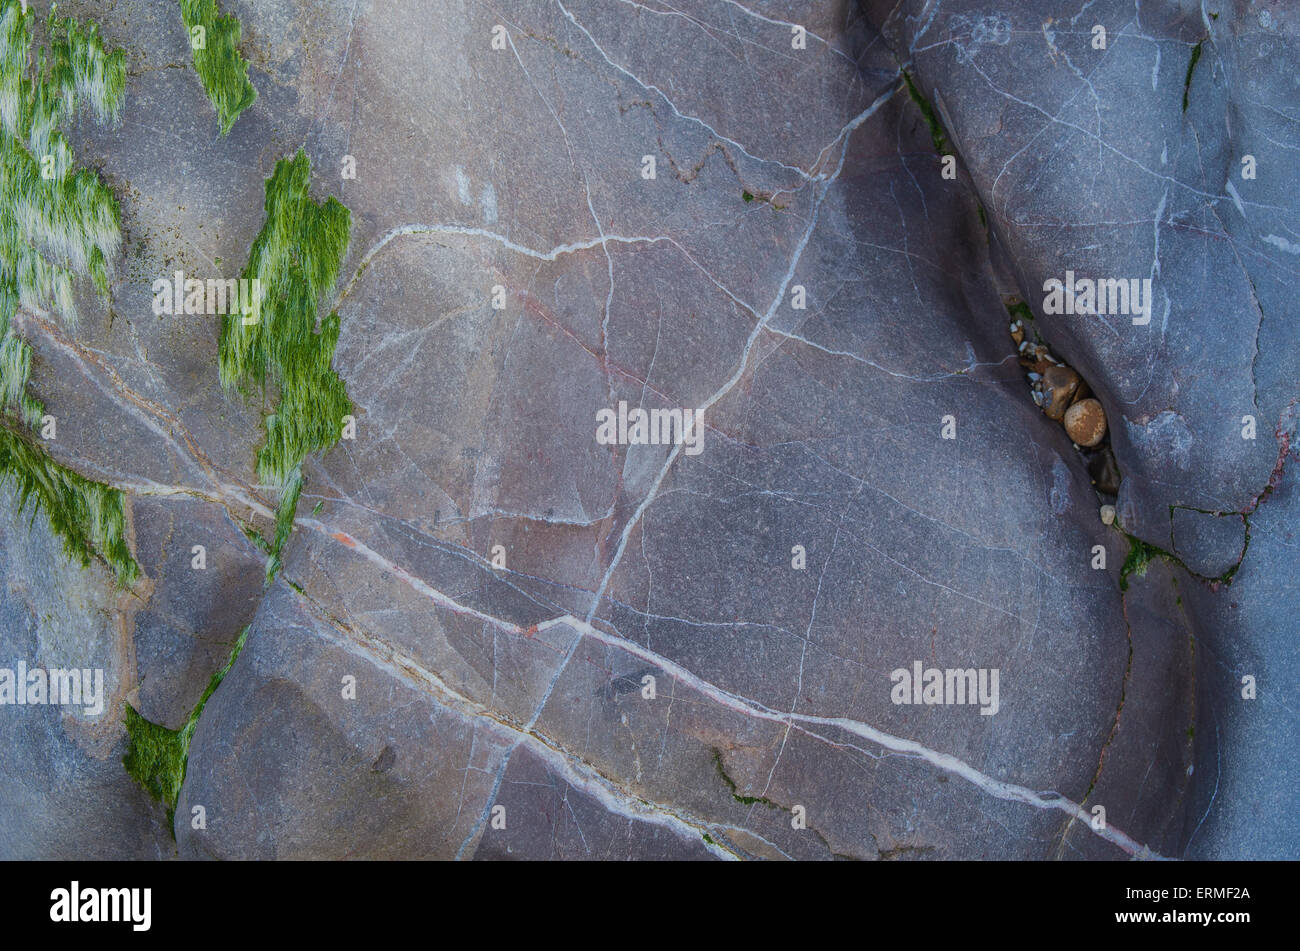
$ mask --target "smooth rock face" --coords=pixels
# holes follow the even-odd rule
[[[212,858],[1068,858],[1300,856],[1284,761],[1293,760],[1295,558],[1289,449],[1300,356],[1293,335],[1295,125],[1284,117],[1300,23],[1248,4],[1205,25],[1191,5],[1095,3],[1073,24],[1035,1],[1001,14],[973,4],[615,4],[584,0],[511,4],[507,49],[492,50],[492,10],[420,0],[358,6],[236,2],[260,99],[223,140],[192,70],[174,3],[124,3],[101,26],[132,68],[121,129],[77,128],[73,148],[116,188],[127,242],[111,320],[88,306],[76,331],[24,314],[17,324],[35,348],[34,388],[60,418],[57,459],[129,493],[136,555],[149,579],[126,607],[105,571],[61,567],[45,598],[69,619],[47,622],[27,592],[57,564],[48,536],[5,528],[2,664],[71,652],[104,661],[115,700],[89,743],[66,718],[0,706],[0,854],[67,855],[46,830],[75,819],[99,854]],[[352,242],[334,298],[343,322],[334,363],[356,405],[357,435],[310,463],[283,570],[268,590],[248,527],[267,531],[271,500],[251,472],[263,406],[217,384],[215,318],[153,316],[149,284],[180,266],[200,277],[236,275],[262,222],[262,183],[276,159],[306,143],[317,199],[333,193],[353,211]],[[1115,526],[1104,525],[1083,458],[1029,397],[1003,300],[1028,300],[1038,332],[1083,378],[1106,412],[1122,478]],[[180,724],[246,623],[249,641],[198,722],[172,838],[156,805],[121,771],[123,702],[170,727]],[[1151,316],[1044,313],[1042,285],[1077,277],[1152,279]],[[698,447],[598,442],[599,412],[628,408],[704,410]],[[959,160],[949,180],[899,66],[934,105]],[[1178,557],[1120,577],[1130,545],[1120,528]],[[949,703],[926,703],[925,670],[972,671],[949,679]],[[1217,577],[1240,525],[1239,570],[1216,590],[1199,577]],[[1182,110],[1188,55],[1207,31],[1203,52]],[[1241,179],[1238,152],[1258,158],[1259,178]],[[1110,30],[1105,51],[1089,47],[1094,22]],[[1257,700],[1240,699],[1243,675],[1257,677]]]
[[[136,653],[150,659],[149,668],[139,676],[139,711],[148,719],[174,730],[185,724],[213,672],[224,664],[241,629],[252,620],[262,595],[261,558],[249,550],[248,540],[230,524],[219,507],[197,501],[141,499],[132,507],[136,526],[135,556],[155,585],[145,605],[136,616],[133,636]]]

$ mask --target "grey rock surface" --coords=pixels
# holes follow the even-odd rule
[[[1195,798],[1190,804],[1187,857],[1213,859],[1259,858],[1294,859],[1300,826],[1295,807],[1297,780],[1294,752],[1298,739],[1294,684],[1300,681],[1300,652],[1295,639],[1294,598],[1300,503],[1294,470],[1290,470],[1251,518],[1251,545],[1231,586],[1214,592],[1198,585],[1186,586],[1185,604],[1197,632],[1197,702]]]
[[[135,552],[148,580],[124,595],[104,571],[57,567],[60,622],[45,622],[28,592],[58,564],[47,536],[4,525],[3,663],[76,642],[107,666],[116,700],[90,745],[66,718],[1,716],[0,855],[68,855],[42,831],[70,817],[92,830],[96,854],[208,858],[608,858],[1121,859],[1136,856],[1300,857],[1289,759],[1294,759],[1297,594],[1291,450],[1300,353],[1291,294],[1297,250],[1293,53],[1300,26],[1271,5],[1241,3],[1205,24],[1197,4],[986,5],[967,3],[513,2],[503,9],[419,0],[385,4],[225,3],[241,20],[258,101],[223,139],[192,70],[174,3],[65,4],[127,51],[132,74],[121,128],[77,127],[75,151],[113,186],[124,211],[125,253],[110,315],[87,305],[78,329],[26,312],[17,323],[36,351],[33,387],[60,420],[56,459],[128,493]],[[266,591],[252,530],[268,532],[274,499],[252,473],[264,405],[218,385],[216,318],[153,316],[150,285],[160,275],[234,276],[261,226],[264,177],[301,144],[313,160],[314,198],[335,195],[352,210],[352,241],[333,300],[343,320],[334,362],[356,407],[358,436],[311,460],[282,571]],[[1007,329],[1009,296],[1029,302],[1036,331],[1082,375],[1106,409],[1123,480],[1117,526],[1103,526],[1083,457],[1033,403]],[[198,721],[174,828],[121,769],[123,701],[170,728],[181,723],[247,624],[248,643]],[[1043,313],[1043,281],[1065,273],[1153,279],[1152,320]],[[596,414],[619,405],[704,409],[703,449],[598,444]],[[999,708],[895,703],[892,673],[914,667],[997,669]],[[958,158],[949,179],[902,71],[933,106]],[[1170,553],[1132,571],[1127,534]],[[1258,699],[1239,700],[1242,674],[1258,677]],[[1203,51],[1182,105],[1188,61],[1196,42]],[[1254,181],[1238,174],[1246,149],[1260,164]],[[1090,48],[1092,24],[1107,25],[1107,49]]]
[[[122,769],[121,759],[126,749],[122,707],[135,676],[131,599],[114,591],[111,572],[96,564],[85,570],[64,556],[59,542],[29,507],[19,512],[17,497],[7,489],[0,491],[0,576],[3,580],[0,620],[4,636],[0,651],[0,667],[14,672],[21,661],[30,668],[103,671],[100,713],[87,704],[0,706],[0,805],[0,852],[6,859],[159,859],[173,851],[165,813]]]
[[[1246,551],[1247,541],[1246,517],[1240,513],[1210,513],[1176,507],[1172,512],[1171,548],[1189,570],[1206,578],[1220,578],[1240,563]]]

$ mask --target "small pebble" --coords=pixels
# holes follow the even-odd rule
[[[1116,516],[1115,506],[1107,504],[1100,507],[1100,517],[1103,524],[1108,526],[1114,523]]]
[[[1089,472],[1098,491],[1111,495],[1118,495],[1121,479],[1120,473],[1111,448],[1107,445],[1091,455],[1087,464]]]
[[[1043,404],[1045,414],[1050,418],[1057,421],[1061,421],[1073,401],[1081,381],[1079,375],[1069,367],[1055,366],[1046,369],[1043,375],[1043,388],[1047,397]]]
[[[1073,404],[1065,412],[1063,421],[1066,432],[1076,445],[1090,448],[1099,444],[1106,434],[1106,417],[1101,403],[1095,399],[1089,398]]]

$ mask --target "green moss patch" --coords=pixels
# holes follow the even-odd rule
[[[48,17],[49,46],[32,55],[33,12],[24,13],[16,0],[0,1],[0,298],[0,330],[6,333],[17,305],[55,311],[75,324],[74,283],[77,276],[87,276],[107,300],[111,265],[121,249],[120,212],[111,191],[89,169],[74,170],[71,149],[60,129],[84,103],[100,121],[116,121],[125,83],[124,54],[105,50],[94,25],[81,29],[73,20]]]
[[[0,428],[0,479],[16,488],[20,498],[20,509],[33,502],[33,515],[39,510],[44,512],[53,531],[61,538],[65,554],[85,567],[96,553],[114,570],[120,585],[131,586],[140,574],[125,538],[124,500],[120,492],[100,483],[89,480],[58,464],[25,436],[5,428]]]
[[[225,664],[212,677],[202,696],[180,730],[171,730],[147,720],[130,706],[126,705],[126,725],[128,733],[128,750],[122,761],[126,770],[148,793],[167,807],[169,824],[173,821],[175,809],[186,773],[190,745],[201,714],[208,700],[225,678],[246,643],[249,628],[245,628],[239,635]]]
[[[242,278],[259,281],[263,296],[256,322],[246,323],[243,314],[228,314],[223,320],[219,358],[222,385],[276,387],[280,402],[265,418],[265,439],[256,456],[258,479],[278,487],[277,527],[268,566],[268,580],[279,567],[278,555],[292,528],[294,510],[302,486],[301,463],[308,453],[332,447],[340,437],[344,417],[352,411],[343,381],[331,367],[341,325],[337,310],[317,323],[322,297],[334,287],[350,234],[350,211],[333,197],[318,205],[308,194],[311,164],[301,149],[293,159],[280,159],[266,186],[266,222],[254,242]]]
[[[128,735],[128,750],[123,760],[126,771],[155,799],[168,806],[170,822],[183,780],[187,757],[189,737],[183,737],[185,730],[173,731],[147,720],[127,704],[125,712]]]
[[[222,136],[227,134],[241,113],[256,101],[257,93],[248,76],[248,63],[238,51],[242,28],[236,17],[221,14],[215,0],[180,0],[181,16],[190,34],[194,65],[205,92],[217,112]],[[202,48],[195,48],[196,37],[202,37]]]
[[[1150,563],[1157,558],[1165,558],[1175,563],[1181,564],[1175,556],[1157,546],[1148,543],[1133,535],[1126,535],[1130,544],[1130,548],[1120,572],[1120,585],[1121,591],[1127,591],[1130,576],[1144,577]]]
[[[74,285],[79,278],[88,278],[104,300],[108,299],[111,267],[121,250],[120,211],[112,192],[88,169],[75,169],[71,149],[61,129],[83,105],[101,122],[117,121],[125,84],[124,53],[106,50],[94,24],[83,27],[71,19],[57,17],[52,9],[46,22],[48,45],[33,53],[34,14],[16,0],[0,0],[0,414],[0,479],[16,488],[22,506],[44,513],[68,556],[85,566],[95,554],[106,560],[123,586],[133,584],[140,574],[125,539],[124,501],[121,493],[60,466],[26,432],[39,426],[45,407],[27,392],[32,356],[29,344],[14,333],[12,322],[19,306],[58,313],[68,324],[75,324]]]

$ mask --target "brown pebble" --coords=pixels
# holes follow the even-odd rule
[[[1080,376],[1070,368],[1062,366],[1050,366],[1043,372],[1041,386],[1045,396],[1042,406],[1044,413],[1053,420],[1060,421],[1064,416],[1067,409],[1074,400],[1074,395],[1080,384]]]
[[[1106,432],[1106,417],[1101,403],[1095,399],[1089,398],[1072,405],[1065,412],[1063,421],[1066,432],[1074,443],[1084,447],[1093,447],[1100,443]]]
[[[1117,495],[1120,487],[1121,477],[1117,464],[1110,446],[1105,446],[1090,455],[1086,466],[1097,490],[1110,495]]]
[[[1048,369],[1056,365],[1041,359],[1031,359],[1021,358],[1019,361],[1020,365],[1030,372],[1039,374],[1041,376]]]

